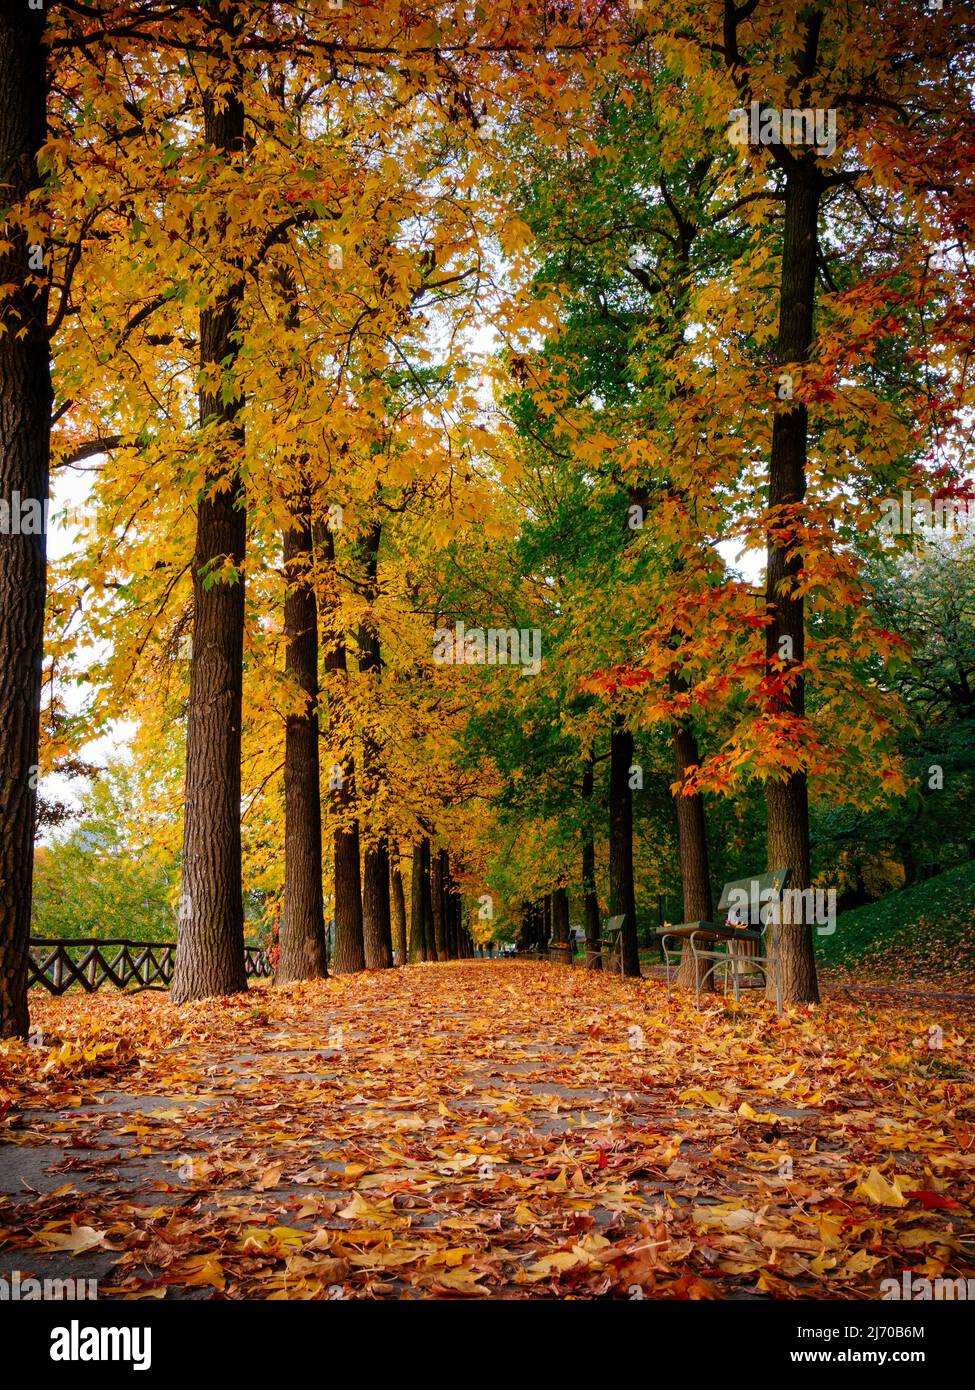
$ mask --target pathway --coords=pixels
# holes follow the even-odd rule
[[[970,1026],[948,1001],[912,1006],[832,1000],[781,1020],[759,999],[698,1014],[684,995],[669,1001],[658,981],[621,981],[545,963],[484,961],[409,967],[176,1008],[161,994],[34,997],[41,1046],[0,1048],[0,1276],[98,1278],[100,1297],[535,1297],[877,1296],[878,1280],[924,1261],[969,1275],[975,1115]]]

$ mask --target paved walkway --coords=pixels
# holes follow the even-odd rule
[[[703,1014],[653,981],[621,981],[545,963],[483,961],[409,967],[176,1008],[161,994],[35,1000],[42,1047],[7,1046],[0,1065],[0,1202],[0,1277],[99,1279],[99,1297],[191,1298],[876,1296],[879,1279],[927,1257],[958,1273],[967,1265],[975,1117],[970,1026],[945,1007],[864,1007],[837,999],[779,1021],[758,998],[736,1011],[717,1001]],[[941,1029],[942,1049],[930,1051],[931,1028]]]

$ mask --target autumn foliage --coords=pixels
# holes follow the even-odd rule
[[[961,1278],[972,1197],[968,877],[975,774],[975,565],[971,538],[913,526],[913,497],[933,513],[972,502],[975,24],[956,7],[759,0],[313,0],[11,4],[0,12],[0,1134],[17,1151],[64,1150],[0,1205],[0,1255],[104,1257],[108,1297],[330,1297],[861,1298],[906,1269]],[[800,901],[831,893],[830,921],[788,921],[738,1004],[702,976],[690,945],[665,992],[658,935],[679,923],[714,924],[721,885],[785,869]],[[61,937],[167,937],[176,947],[168,997],[27,990],[37,923]],[[859,956],[830,945],[846,914],[933,879],[956,869],[950,912],[890,908],[898,928]],[[474,961],[502,944],[530,961]],[[245,944],[274,975],[256,983]]]

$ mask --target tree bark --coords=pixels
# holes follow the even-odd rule
[[[429,839],[423,839],[423,876],[422,880],[424,935],[427,953],[426,958],[435,962],[440,958],[437,946],[435,924],[433,914],[432,871],[432,853]]]
[[[401,966],[406,965],[408,958],[407,933],[407,923],[404,888],[398,846],[395,841],[391,844],[390,861],[392,912],[394,935],[394,964]]]
[[[377,844],[366,849],[363,864],[363,930],[366,967],[371,969],[392,967],[392,937],[390,912],[388,843],[384,834],[380,834]],[[381,772],[380,749],[366,730],[362,736],[362,774],[360,783],[364,810],[371,834],[376,834],[377,827],[370,823],[374,811]],[[370,605],[375,601],[377,591],[378,557],[383,522],[377,517],[372,520],[357,548],[362,567],[361,591]],[[382,666],[379,634],[371,610],[360,624],[357,636],[359,674],[368,680],[378,682]]]
[[[363,929],[366,969],[390,969],[393,963],[390,894],[390,865],[387,841],[384,836],[376,845],[365,850],[363,869]]]
[[[363,927],[363,909],[360,874],[359,824],[354,818],[348,826],[335,830],[334,839],[335,945],[333,963],[334,974],[353,973],[366,969]],[[346,778],[344,788],[335,797],[342,796],[344,804],[348,805],[352,794],[349,787],[353,777],[351,771]]]
[[[445,914],[445,891],[443,850],[432,856],[430,880],[431,906],[435,946],[438,960],[448,960],[446,919]]]
[[[286,726],[284,783],[285,787],[285,883],[280,929],[281,950],[275,979],[278,984],[328,975],[322,880],[322,840],[319,757],[317,605],[311,575],[313,563],[311,501],[307,482],[303,482],[294,500],[293,518],[284,536],[284,566],[288,586],[284,608],[284,627],[286,642],[286,676],[300,694],[301,708],[288,714]]]
[[[241,742],[246,518],[244,486],[238,465],[243,449],[243,431],[237,420],[243,398],[203,389],[198,400],[203,447],[211,452],[204,490],[197,501],[197,532],[193,566],[194,616],[186,742],[185,811],[178,940],[171,991],[175,1003],[246,990],[241,871]],[[203,97],[205,145],[228,160],[239,157],[244,147],[244,109],[239,95],[240,73],[236,62],[227,59],[219,89],[213,85]],[[239,319],[244,287],[240,278],[221,293],[214,304],[200,311],[200,366],[220,366],[225,381],[232,373],[239,353]],[[238,8],[221,9],[216,0],[206,6],[216,54],[229,49],[242,24]]]
[[[596,883],[596,867],[595,846],[592,833],[587,824],[582,845],[582,877],[584,904],[584,924],[586,940],[586,959],[587,967],[594,970],[602,970],[601,945],[601,928],[599,904]],[[591,754],[584,765],[582,789],[583,801],[591,803],[594,793],[594,767]]]
[[[566,949],[569,944],[570,920],[568,894],[565,887],[558,887],[551,896],[552,908],[552,930],[553,958],[564,964],[571,964],[571,959]]]
[[[685,923],[713,920],[713,906],[704,805],[702,796],[698,793],[686,795],[679,790],[674,797],[677,820],[683,901],[683,919]],[[695,735],[691,729],[677,722],[672,728],[672,744],[677,783],[684,785],[690,768],[700,765],[700,755]],[[691,989],[695,986],[695,965],[691,950],[685,942],[676,982]],[[699,962],[698,973],[704,975],[707,962]],[[708,981],[713,989],[713,975]],[[679,682],[675,677],[672,687]]]
[[[329,779],[333,812],[340,823],[333,833],[333,859],[335,940],[333,967],[334,973],[353,973],[365,969],[365,956],[360,865],[359,824],[354,812],[355,800],[355,762],[351,754],[335,769]],[[335,606],[334,539],[328,527],[320,526],[315,530],[328,578],[328,629],[323,665],[331,675],[329,699],[340,703],[347,672],[346,644],[342,632],[334,630],[333,614]]]
[[[411,888],[411,921],[410,958],[425,961],[435,958],[431,954],[431,944],[428,936],[430,847],[428,839],[424,838],[414,843]]]
[[[537,902],[533,904],[533,916],[535,932],[535,947],[538,952],[544,954],[548,947],[548,929],[545,908],[545,899],[541,903]]]
[[[0,237],[0,282],[17,287],[4,299],[0,340],[0,498],[8,506],[9,533],[0,535],[0,1037],[27,1037],[29,1024],[27,980],[32,893],[33,851],[37,812],[37,774],[46,575],[46,526],[52,398],[48,312],[51,249],[42,243],[43,268],[32,268],[29,237],[23,228],[6,223]],[[20,208],[41,182],[36,159],[47,133],[46,108],[48,81],[44,39],[45,13],[6,3],[0,10],[0,207]],[[37,531],[20,526],[20,505],[31,500],[36,506]]]
[[[905,876],[905,887],[916,883],[918,879],[918,866],[914,848],[910,840],[905,838],[898,841],[897,847],[900,854]]]
[[[534,932],[532,910],[532,905],[524,900],[521,905],[521,922],[516,937],[517,950],[521,953],[526,953],[532,949]]]
[[[634,748],[632,734],[626,729],[621,716],[614,715],[611,736],[610,762],[609,823],[610,915],[625,915],[621,945],[623,974],[639,978],[640,972],[637,932],[633,860],[632,795],[630,777]]]
[[[776,530],[767,543],[767,581],[766,677],[771,689],[782,691],[768,696],[774,712],[793,721],[805,720],[804,680],[794,669],[804,661],[804,602],[795,589],[803,564],[797,529],[806,489],[808,414],[805,404],[798,401],[776,412],[773,424],[769,479],[769,507],[792,509],[777,515]],[[819,173],[802,160],[787,174],[777,353],[780,366],[807,361],[812,342],[821,186]],[[803,771],[766,782],[768,868],[791,868],[790,888],[807,889],[811,878],[807,776]],[[811,924],[782,925],[778,935],[783,998],[790,1002],[819,1002]],[[768,993],[775,996],[770,974]]]
[[[412,848],[410,909],[408,959],[412,962],[417,962],[425,959],[423,944],[422,874],[422,855],[419,841],[415,841]]]
[[[452,890],[450,895],[451,909],[451,927],[453,946],[455,958],[460,958],[462,954],[463,922],[463,902],[461,893],[459,888],[455,886]]]
[[[458,918],[457,911],[458,895],[450,865],[449,853],[446,849],[441,852],[444,860],[445,906],[445,916],[448,959],[458,959],[460,955],[460,944],[458,932]]]

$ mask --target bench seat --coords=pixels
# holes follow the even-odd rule
[[[789,868],[783,868],[749,879],[725,883],[718,905],[718,910],[740,911],[743,899],[748,902],[748,921],[740,926],[701,920],[658,929],[657,934],[664,952],[668,995],[673,976],[679,968],[685,944],[692,951],[695,967],[695,989],[697,1005],[701,1006],[701,988],[710,975],[713,981],[721,970],[725,989],[731,976],[737,1001],[742,984],[759,972],[768,980],[770,971],[775,985],[778,1014],[782,1013],[781,980],[777,957],[778,913],[769,907],[778,901],[789,877]],[[734,948],[748,942],[754,949],[746,954]],[[771,929],[772,954],[767,950],[766,935],[769,925]],[[707,963],[703,976],[698,963]]]

